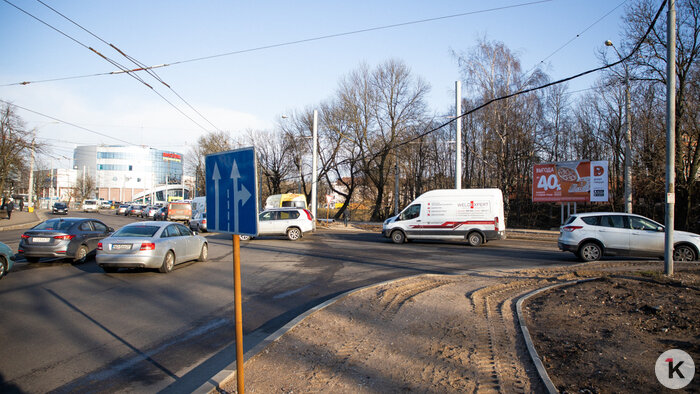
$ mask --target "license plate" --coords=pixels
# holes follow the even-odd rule
[[[39,243],[48,243],[50,240],[50,238],[44,237],[33,237],[32,240],[32,242]]]
[[[112,246],[112,250],[130,250],[132,246],[131,244],[113,244]]]

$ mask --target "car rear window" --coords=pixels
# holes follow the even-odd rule
[[[568,225],[572,223],[572,222],[578,217],[573,215],[569,217],[565,223],[565,225]]]
[[[127,226],[120,229],[115,232],[112,236],[119,237],[151,237],[161,228],[157,226],[139,225],[137,226]]]
[[[32,229],[37,230],[57,230],[64,231],[69,229],[76,222],[72,221],[68,221],[59,219],[51,219],[37,225]]]
[[[295,219],[299,217],[299,212],[297,211],[283,211],[281,212],[280,213],[280,219],[285,220],[291,219]]]
[[[585,222],[585,223],[589,225],[593,225],[598,226],[600,222],[600,216],[590,216],[586,217],[582,217],[581,220]]]

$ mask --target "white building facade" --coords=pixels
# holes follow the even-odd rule
[[[96,188],[96,198],[100,199],[125,202],[130,201],[139,201],[145,203],[161,203],[175,199],[190,198],[183,179],[183,154],[175,152],[159,150],[144,146],[89,145],[77,147],[74,151],[74,168],[77,173],[77,177],[89,177],[95,180]]]

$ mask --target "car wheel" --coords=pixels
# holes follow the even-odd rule
[[[117,267],[101,267],[105,273],[115,273],[119,270],[118,269]]]
[[[7,261],[4,257],[5,256],[0,256],[0,279],[6,275],[8,270],[8,266]]]
[[[239,235],[239,239],[242,241],[246,241],[251,239],[251,237],[247,235]]]
[[[204,243],[201,250],[198,260],[198,261],[203,262],[207,260],[208,256],[208,247],[207,243]]]
[[[30,263],[35,263],[39,262],[40,258],[38,257],[25,257],[26,261]]]
[[[582,260],[587,262],[599,260],[602,256],[602,248],[597,244],[593,242],[588,242],[581,246],[579,250],[579,256]]]
[[[79,246],[72,261],[75,264],[81,264],[85,262],[88,253],[88,249],[86,245],[82,245],[80,246]]]
[[[468,235],[467,240],[469,245],[473,247],[477,247],[481,245],[483,241],[482,236],[477,232],[473,232]]]
[[[300,239],[302,234],[300,229],[298,228],[289,228],[287,231],[287,236],[289,240],[294,241]]]
[[[171,272],[174,266],[175,257],[172,251],[168,251],[161,266],[158,270],[162,273],[167,273]]]
[[[673,261],[695,261],[697,258],[693,249],[686,245],[680,245],[675,247],[673,253]]]
[[[397,244],[401,244],[405,242],[406,240],[405,234],[401,231],[399,229],[391,233],[391,238],[393,242]]]

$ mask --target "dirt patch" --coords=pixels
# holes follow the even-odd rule
[[[525,306],[526,322],[553,381],[566,392],[611,392],[662,391],[653,371],[656,358],[665,350],[678,347],[700,361],[697,319],[700,315],[699,264],[677,264],[674,280],[666,280],[660,275],[661,263],[600,262],[552,269],[477,272],[458,276],[424,275],[397,281],[356,292],[311,315],[246,363],[246,390],[253,393],[332,392],[376,393],[395,392],[542,392],[546,389],[537,375],[518,326],[515,303],[523,295],[545,286],[583,278],[606,277],[600,280],[550,291],[530,300]],[[234,376],[222,386],[222,391],[236,392],[236,380]],[[697,390],[698,378],[691,384]]]
[[[678,273],[671,281],[655,272],[608,275],[599,280],[554,289],[532,299],[525,306],[526,322],[546,368],[556,386],[563,392],[634,392],[644,388],[662,391],[654,371],[655,363],[660,354],[669,349],[680,349],[690,354],[694,360],[700,360],[700,326],[697,321],[700,314],[700,274],[696,271]],[[700,392],[700,379],[696,379],[685,389],[689,392]]]

